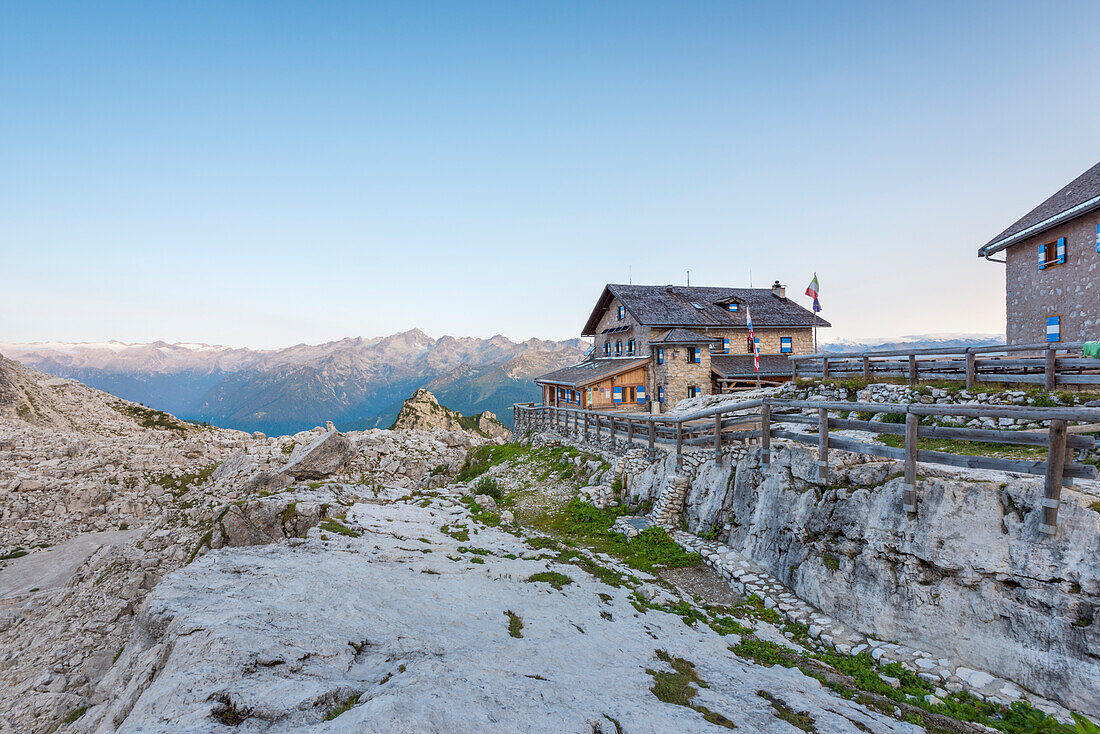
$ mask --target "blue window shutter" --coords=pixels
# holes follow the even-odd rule
[[[1060,316],[1051,316],[1046,319],[1046,342],[1060,342]]]
[[[1039,269],[1041,270],[1045,269],[1046,265],[1046,244],[1040,244],[1038,250],[1038,257]]]
[[[1057,240],[1056,248],[1057,262],[1063,265],[1066,261],[1066,238],[1062,237]]]
[[[1099,254],[1100,252],[1100,224],[1097,224],[1096,229],[1096,249]]]
[[[646,400],[646,394],[644,386],[639,386],[636,393],[637,397],[637,404],[645,404]]]
[[[730,342],[729,338],[723,338],[723,352],[728,354],[730,346]]]
[[[658,396],[658,402],[663,403],[664,401],[664,387],[659,385],[657,394]]]
[[[617,386],[613,388],[613,401],[615,405],[621,405],[622,401],[622,386]]]

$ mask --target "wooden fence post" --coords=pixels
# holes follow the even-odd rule
[[[770,403],[766,402],[762,405],[761,412],[761,458],[762,464],[765,468],[770,466],[770,436],[771,408]]]
[[[871,377],[870,358],[865,355],[862,358],[862,362],[863,380],[870,381]]]
[[[824,484],[827,483],[828,475],[828,454],[829,446],[828,409],[824,408],[819,408],[819,457],[818,464],[820,481]]]
[[[1054,392],[1056,385],[1056,350],[1053,348],[1047,348],[1045,355],[1045,364],[1044,375],[1045,389],[1049,392]]]
[[[682,468],[682,454],[683,432],[683,426],[682,421],[677,420],[675,424],[676,426],[676,443],[677,465],[677,469]]]
[[[919,415],[907,412],[905,426],[905,445],[903,506],[904,511],[908,513],[915,513],[917,509],[916,504],[916,468],[918,448],[918,441]]]
[[[1040,532],[1049,535],[1055,535],[1057,531],[1057,523],[1066,453],[1067,422],[1063,420],[1051,420],[1049,431],[1049,447],[1044,488],[1043,511],[1043,518],[1039,528]]]
[[[966,353],[966,381],[967,389],[973,389],[976,385],[977,381],[976,362],[976,354],[968,350]]]
[[[791,359],[792,377],[792,382],[797,383],[798,379],[798,360]]]
[[[584,413],[583,418],[583,440],[587,443],[589,436],[589,429],[590,417],[588,413]]]
[[[610,425],[610,444],[613,450],[615,445],[616,435],[616,423],[615,416],[612,414],[609,415]]]
[[[651,461],[655,459],[656,424],[656,421],[649,421],[648,432],[648,445],[649,453],[648,457]]]
[[[722,431],[722,416],[719,412],[714,415],[715,421],[715,427],[714,425],[715,437],[714,447],[715,455],[715,462],[720,465],[721,461]]]
[[[918,379],[917,360],[915,354],[909,354],[909,384],[912,386],[916,386]]]
[[[598,411],[594,416],[595,422],[595,438],[597,445],[601,445],[602,433],[602,419],[601,415]]]
[[[822,381],[828,379],[829,373],[829,361],[827,357],[822,357],[821,361],[822,363]]]
[[[627,417],[627,440],[628,446],[633,447],[633,419]]]

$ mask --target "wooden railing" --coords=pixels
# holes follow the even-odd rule
[[[652,460],[658,445],[674,448],[680,467],[685,446],[713,446],[715,461],[721,463],[723,445],[760,440],[763,465],[770,465],[771,440],[775,438],[818,447],[818,479],[828,482],[829,450],[839,450],[904,461],[904,511],[916,514],[916,466],[918,462],[1043,476],[1045,480],[1041,533],[1055,534],[1061,487],[1075,479],[1095,479],[1097,467],[1074,461],[1074,450],[1089,451],[1097,446],[1094,436],[1073,434],[1070,423],[1100,423],[1100,408],[972,405],[896,404],[806,401],[764,398],[680,414],[610,413],[567,407],[520,404],[513,406],[514,430],[553,430],[583,441],[647,447]],[[921,438],[1045,447],[1046,460],[1029,460],[925,450],[918,445]],[[924,418],[1005,418],[1048,424],[1045,431],[964,428],[920,423]],[[903,437],[904,447],[894,447],[847,436],[830,435],[830,430],[852,430]],[[851,413],[892,414],[897,422],[881,422],[850,418]],[[787,429],[783,424],[809,425],[816,432],[808,434]]]
[[[921,380],[964,380],[970,389],[980,382],[1036,384],[1052,391],[1060,386],[1100,386],[1100,360],[1082,356],[1083,343],[1049,343],[1049,344],[926,349],[851,353],[825,353],[791,356],[792,378],[834,379],[856,377],[872,381],[878,378],[903,378],[914,384]]]

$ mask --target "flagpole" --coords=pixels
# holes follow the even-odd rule
[[[818,352],[818,317],[817,312],[818,311],[814,310],[814,353],[817,354]]]

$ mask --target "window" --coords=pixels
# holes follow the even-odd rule
[[[630,357],[635,355],[635,340],[631,338],[628,342],[628,349],[627,353]]]
[[[791,354],[793,351],[793,345],[791,337],[780,337],[780,352],[783,354]]]
[[[701,362],[701,351],[698,347],[689,348],[687,355],[689,362],[697,364]]]
[[[692,306],[697,309],[699,310],[703,310],[703,306],[700,303],[696,302],[692,302]]]
[[[659,403],[664,403],[664,386],[658,386],[657,391],[657,399]]]
[[[698,392],[698,388],[695,386],[689,386],[687,389],[688,398],[693,398],[697,396]]]
[[[616,342],[615,355],[616,357],[622,356],[622,341],[620,340]]]
[[[1048,316],[1046,322],[1046,342],[1061,342],[1060,327],[1060,315]]]
[[[664,353],[663,348],[657,348],[656,351],[656,363],[659,365],[664,364]]]
[[[746,337],[747,350],[749,354],[753,353],[753,347],[754,345],[752,337]]]
[[[727,305],[728,311],[734,313],[739,312],[739,303],[730,301]]]
[[[605,342],[604,346],[603,344],[604,349],[603,350],[604,356],[610,356],[610,342]]]
[[[1066,263],[1066,238],[1062,237],[1057,240],[1039,245],[1038,256],[1038,265],[1040,270]]]
[[[618,319],[622,321],[625,317],[625,308],[623,305],[619,305],[618,308]]]

